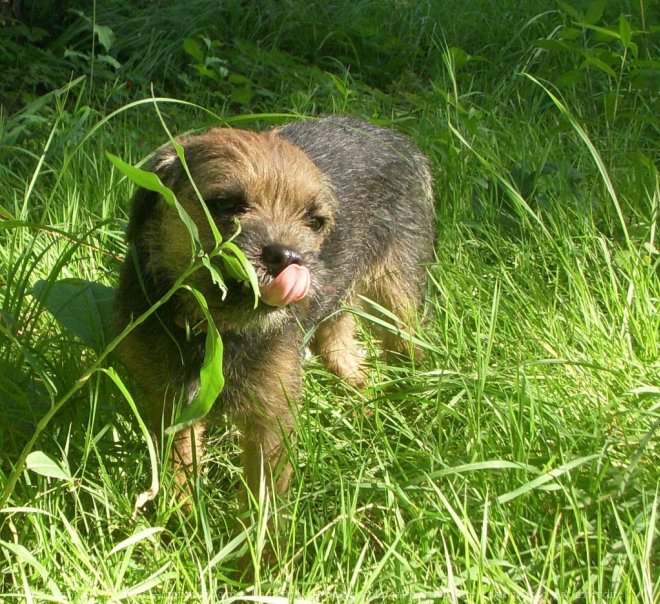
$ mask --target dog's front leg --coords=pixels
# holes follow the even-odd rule
[[[241,433],[242,457],[246,494],[245,504],[249,503],[250,495],[258,502],[263,484],[268,495],[282,495],[287,489],[292,473],[289,453],[293,444],[296,409],[302,392],[302,375],[301,334],[297,329],[288,329],[265,339],[260,333],[243,335],[234,339],[231,335],[225,336],[226,386],[222,395],[233,409],[233,418]],[[255,342],[249,341],[249,337],[255,337]]]
[[[242,434],[242,459],[248,499],[250,495],[259,502],[261,489],[266,488],[266,493],[280,495],[286,492],[292,473],[288,450],[294,435],[294,421],[287,401],[282,401],[277,413],[256,412],[245,415],[239,423]]]
[[[170,455],[170,459],[175,471],[175,478],[179,486],[183,487],[189,477],[194,479],[198,474],[205,448],[205,436],[206,428],[204,422],[199,422],[181,430],[175,434]]]

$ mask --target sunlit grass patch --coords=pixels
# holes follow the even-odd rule
[[[112,45],[91,47],[92,27],[73,15],[69,56],[59,64],[56,44],[26,51],[25,61],[47,55],[49,72],[38,62],[28,68],[43,84],[13,93],[0,119],[0,579],[6,601],[221,601],[248,595],[255,601],[410,601],[649,602],[657,601],[658,432],[660,424],[658,184],[654,95],[644,78],[657,76],[654,8],[588,1],[578,14],[543,3],[472,3],[448,8],[444,3],[386,3],[365,1],[316,11],[300,2],[255,4],[241,13],[233,2],[221,4],[226,18],[211,26],[201,2],[183,30],[172,28],[159,46],[151,33],[152,17],[137,6],[131,15],[113,1],[98,8],[98,22],[117,34]],[[237,571],[240,556],[269,542],[264,506],[251,517],[241,515],[238,500],[241,480],[236,430],[217,429],[207,469],[196,485],[194,512],[187,518],[176,501],[167,464],[158,463],[161,492],[148,510],[134,516],[134,502],[152,481],[152,465],[146,441],[129,403],[105,372],[86,376],[101,352],[65,330],[43,306],[38,286],[75,278],[115,287],[131,187],[107,159],[107,151],[136,166],[168,139],[149,98],[152,79],[165,124],[177,135],[219,122],[260,129],[283,122],[288,114],[352,113],[403,129],[430,155],[436,186],[438,234],[427,307],[413,334],[426,351],[423,360],[381,358],[377,341],[364,329],[369,377],[366,390],[356,391],[325,372],[316,359],[309,360],[297,442],[291,444],[296,474],[290,494],[276,505],[282,521],[277,564],[260,566],[252,581]],[[195,70],[182,38],[204,39],[203,61],[228,69],[223,85]],[[15,465],[36,430],[40,431],[27,470]],[[0,45],[6,56],[28,34],[12,30]],[[182,13],[174,4],[156,16],[167,24]],[[99,367],[124,373],[111,355]],[[82,377],[86,381],[52,413]]]

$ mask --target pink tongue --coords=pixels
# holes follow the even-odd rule
[[[291,264],[283,270],[269,283],[260,288],[261,297],[263,302],[271,306],[279,307],[283,307],[293,302],[299,301],[307,295],[310,284],[310,277],[309,270],[305,267],[295,264]]]

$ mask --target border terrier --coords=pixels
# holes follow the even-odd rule
[[[427,279],[426,266],[433,260],[434,204],[428,160],[404,135],[351,118],[335,116],[317,120],[301,121],[261,133],[218,127],[200,135],[180,138],[188,172],[171,146],[157,154],[151,168],[172,191],[198,227],[201,241],[213,249],[214,241],[200,195],[224,239],[236,234],[236,218],[241,230],[234,240],[256,271],[260,296],[255,308],[253,290],[239,281],[228,281],[223,293],[205,268],[192,274],[189,282],[203,294],[223,342],[225,386],[207,419],[176,434],[171,455],[179,483],[203,455],[205,429],[219,414],[229,414],[240,428],[245,485],[256,497],[263,478],[268,489],[280,494],[286,490],[292,471],[286,450],[288,440],[293,437],[295,409],[301,397],[304,336],[313,332],[309,345],[329,370],[355,386],[364,381],[353,313],[343,310],[365,296],[408,322],[423,302]],[[187,326],[203,324],[204,318],[190,293],[181,289],[123,340],[119,353],[146,398],[144,407],[156,431],[170,419],[181,393],[189,403],[198,390],[200,368],[204,357],[205,333]],[[121,271],[116,308],[118,328],[123,328],[161,298],[190,265],[192,255],[190,234],[177,213],[157,193],[140,189],[134,195],[127,235],[129,250]],[[383,349],[407,352],[410,339],[385,331]]]

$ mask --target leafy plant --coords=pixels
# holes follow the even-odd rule
[[[226,97],[233,103],[239,105],[249,105],[253,94],[251,80],[242,74],[230,71],[229,60],[217,55],[221,52],[222,44],[219,40],[212,40],[205,36],[199,36],[195,38],[184,38],[183,43],[183,49],[189,57],[193,58],[192,68],[213,91],[220,96]],[[184,81],[191,85],[190,79],[186,76],[181,76]]]
[[[649,35],[648,31],[634,27],[622,12],[614,24],[607,24],[604,16],[608,0],[591,0],[582,11],[568,3],[558,0],[557,4],[565,22],[548,37],[535,41],[536,47],[564,57],[564,61],[559,62],[563,69],[556,68],[552,81],[560,89],[574,89],[584,83],[592,87],[599,81],[601,85],[591,91],[600,97],[605,118],[609,124],[613,124],[623,109],[626,115],[633,108],[632,101],[639,97],[654,97],[660,88],[660,61],[652,56],[645,56],[639,42]]]
[[[72,279],[53,282],[42,280],[37,281],[32,292],[43,306],[49,310],[55,318],[63,327],[76,336],[86,345],[98,352],[102,351],[112,340],[114,335],[113,317],[114,289],[101,284],[78,279]]]

